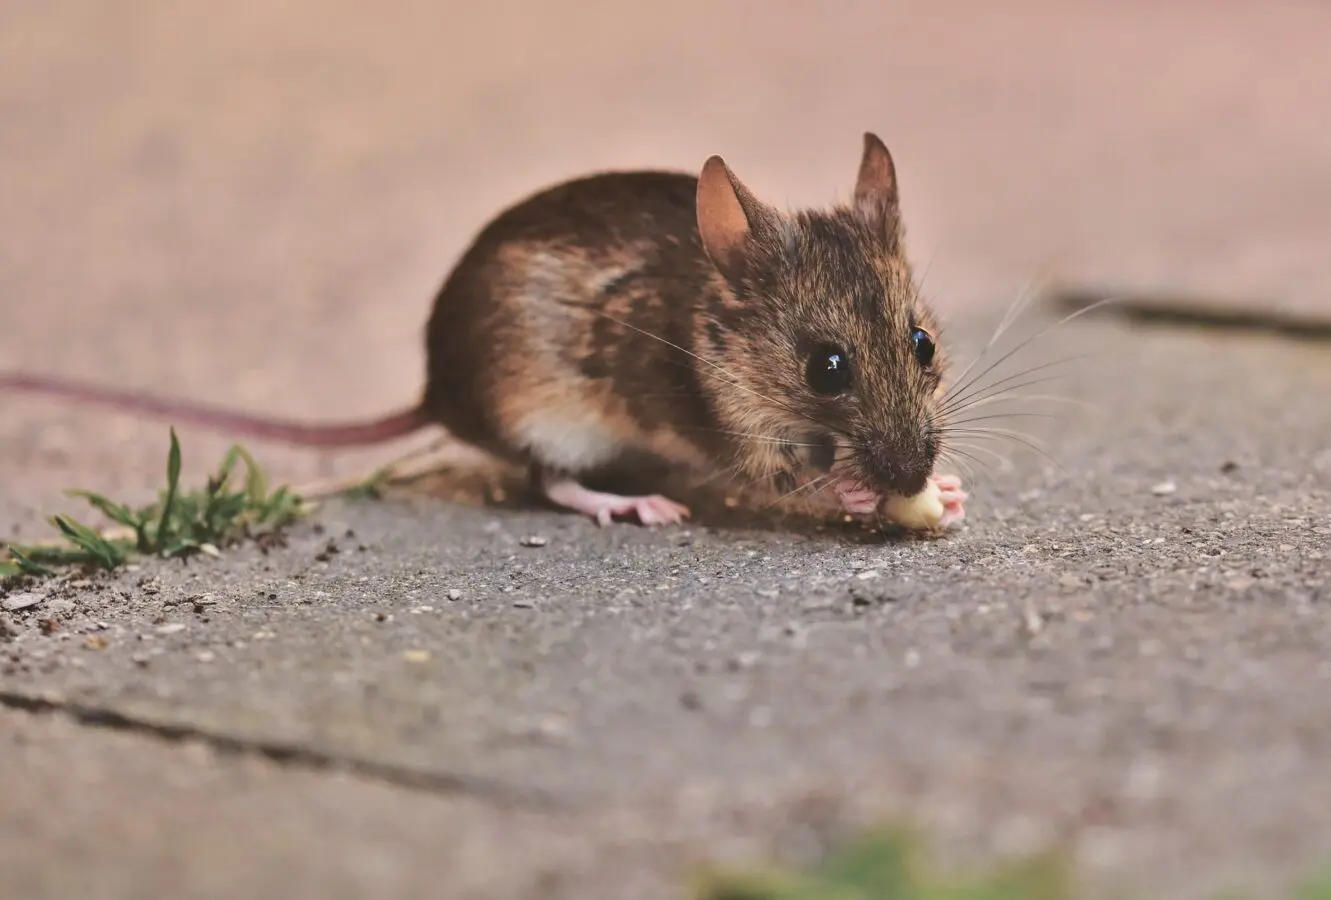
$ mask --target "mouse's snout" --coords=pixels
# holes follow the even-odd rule
[[[862,446],[860,464],[864,474],[879,490],[906,496],[913,496],[924,490],[935,463],[936,446],[923,435],[897,434],[881,432],[869,436]]]

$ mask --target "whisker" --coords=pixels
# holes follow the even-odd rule
[[[1119,298],[1111,296],[1081,308],[1055,322],[1023,341],[992,364],[972,378],[971,383],[981,378],[1025,347],[1051,331],[1068,323],[1073,320],[1098,308],[1117,301]]]
[[[764,505],[764,509],[770,509],[804,491],[813,491],[824,486],[834,477],[834,473],[829,472],[791,490],[777,497],[769,503]]]
[[[936,245],[924,265],[922,272],[917,281],[918,288],[922,293],[926,282],[938,253],[939,249]]]
[[[694,431],[724,435],[743,439],[750,442],[790,447],[807,448],[813,449],[822,446],[816,443],[791,440],[784,438],[699,426],[679,426],[677,430],[684,431]]]
[[[939,409],[950,410],[966,407],[965,405],[975,400],[983,399],[996,394],[1009,394],[1023,388],[1057,381],[1067,376],[1061,375],[1052,375],[1044,377],[1032,379],[1003,387],[1001,382],[979,389],[980,391],[977,395],[951,398],[940,405]],[[1025,371],[1022,375],[1030,373]]]
[[[971,476],[971,485],[997,484],[998,480],[997,474],[992,466],[967,453],[965,458],[976,464],[976,469]],[[959,464],[963,460],[954,458],[953,462]]]
[[[1094,354],[1078,354],[1078,355],[1049,362],[1027,368],[983,387],[974,387],[973,384],[961,389],[956,393],[950,391],[945,394],[941,404],[944,409],[963,401],[973,391],[983,392],[995,389],[1017,379],[1057,366],[1087,358]],[[1055,380],[1064,375],[1055,375],[1032,382],[1026,383],[1040,383],[1044,381]]]
[[[947,451],[942,451],[939,455],[938,462],[946,465],[950,465],[962,470],[967,480],[972,482],[978,480],[975,470],[966,459],[975,459],[965,454],[954,454]]]
[[[944,439],[951,434],[974,436],[1019,437],[1038,442],[1039,439],[1031,435],[1011,429],[1001,428],[990,426],[975,428],[960,428],[940,429],[939,434]]]
[[[1000,465],[1005,466],[1009,466],[1010,462],[1007,458],[995,451],[991,448],[976,444],[972,444],[967,442],[950,442],[945,446],[944,450],[951,450],[955,448],[960,448],[971,451],[988,454]],[[986,464],[967,452],[967,457],[974,460],[981,465]]]
[[[1016,315],[1029,304],[1035,293],[1032,289],[1032,280],[1028,282],[1017,295],[987,343],[972,361],[957,378],[957,382],[961,382],[966,376],[984,357],[1015,319]]]
[[[939,432],[944,433],[953,426],[967,425],[976,422],[998,419],[1019,418],[1038,418],[1057,419],[1062,417],[1053,413],[1027,412],[1013,412],[1011,413],[999,413],[990,415],[976,416],[964,419],[952,420],[946,422]]]
[[[988,428],[980,429],[958,429],[953,433],[979,440],[989,439],[1006,440],[1021,444],[1035,451],[1061,471],[1066,472],[1064,468],[1038,440],[1024,434],[1006,429]]]
[[[1024,400],[1067,404],[1093,409],[1101,408],[1100,404],[1092,403],[1088,401],[1058,395],[1040,394],[1029,394],[1015,393],[1019,388],[1030,385],[1020,385],[996,394],[980,396],[956,409],[947,411],[949,415],[956,415],[967,410],[997,403],[1010,403]]]

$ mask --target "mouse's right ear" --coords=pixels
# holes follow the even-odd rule
[[[720,156],[714,155],[705,162],[697,186],[697,222],[704,249],[723,276],[737,282],[743,275],[748,250],[754,238],[774,233],[779,224],[777,213],[757,199],[734,174]]]

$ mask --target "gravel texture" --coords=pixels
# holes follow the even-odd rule
[[[1193,330],[1149,330],[1101,320],[1072,324],[1034,342],[1012,365],[1086,354],[1043,392],[1091,405],[1023,406],[1059,414],[1000,423],[1039,436],[1052,458],[1004,445],[974,484],[967,527],[942,541],[914,540],[714,508],[684,529],[609,528],[519,502],[472,504],[448,477],[411,494],[332,504],[265,553],[256,548],[0,595],[0,895],[19,897],[677,897],[695,863],[776,854],[800,860],[858,824],[909,815],[956,861],[1066,841],[1098,884],[1138,884],[1180,899],[1235,882],[1273,888],[1331,854],[1331,351],[1327,344]],[[756,18],[740,4],[670,6],[624,19],[603,3],[555,12],[527,3],[490,3],[461,29],[457,9],[407,1],[385,16],[294,1],[222,13],[199,4],[8,3],[0,36],[0,309],[0,362],[326,419],[374,413],[418,390],[420,328],[436,281],[485,214],[546,181],[606,165],[696,165],[714,151],[775,202],[815,202],[849,191],[862,130],[877,129],[897,152],[915,251],[965,358],[981,344],[1026,274],[1045,263],[1074,278],[1275,299],[1271,306],[1327,317],[1328,145],[1323,6],[1129,3],[1075,11],[1035,0],[1005,6],[912,3]],[[145,500],[162,477],[163,425],[0,396],[0,524],[32,537],[75,485]],[[399,449],[332,457],[252,444],[282,480],[356,470]],[[228,441],[183,429],[187,475],[196,480]],[[1032,308],[1017,330],[1032,334],[1051,314]]]

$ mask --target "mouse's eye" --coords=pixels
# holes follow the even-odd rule
[[[841,349],[831,345],[820,345],[814,349],[806,364],[806,379],[810,387],[817,393],[824,396],[833,396],[847,392],[851,386],[851,371],[848,355]]]
[[[920,328],[913,328],[911,334],[911,338],[916,359],[922,367],[928,368],[932,363],[935,353],[935,344],[931,336],[924,330]]]

